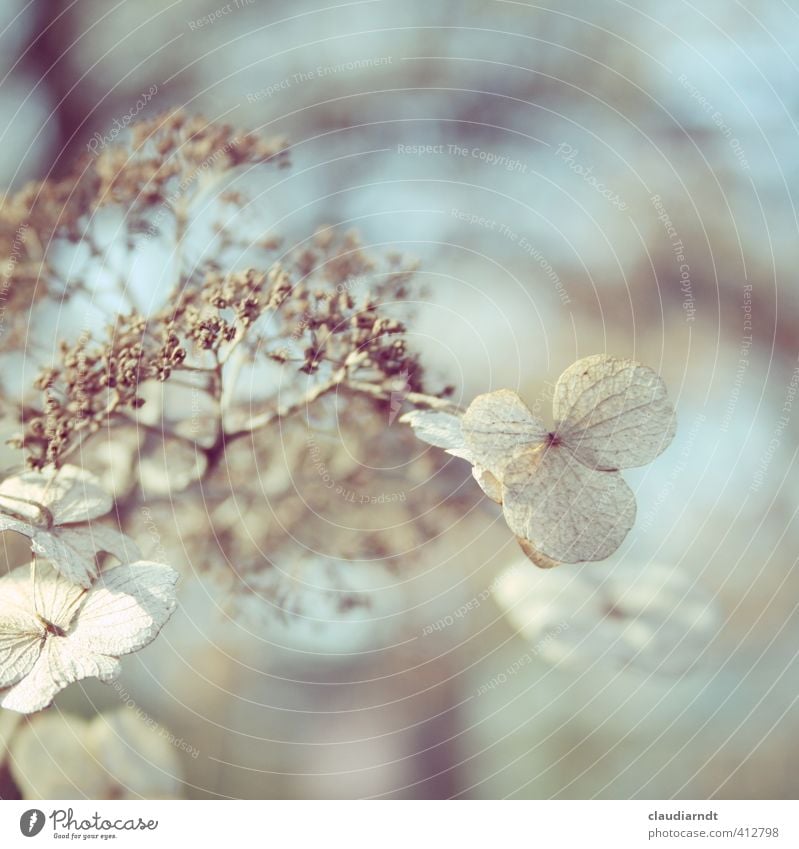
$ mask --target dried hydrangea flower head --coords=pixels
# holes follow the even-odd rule
[[[617,549],[634,523],[636,508],[634,495],[617,470],[643,465],[657,457],[670,444],[676,429],[675,415],[662,379],[650,369],[632,361],[597,354],[574,363],[558,378],[553,399],[554,428],[550,431],[514,391],[500,390],[476,397],[462,416],[437,412],[412,412],[405,417],[421,438],[473,463],[473,474],[487,494],[502,505],[506,521],[530,559],[541,567],[604,559]]]
[[[141,561],[105,570],[88,590],[69,581],[49,566],[43,565],[34,571],[25,565],[0,578],[0,707],[30,714],[49,705],[57,692],[74,682],[91,676],[110,682],[120,673],[118,657],[137,650],[150,643],[169,619],[176,606],[175,586],[178,576],[174,570],[161,564]]]
[[[161,558],[200,575],[211,571],[262,604],[266,615],[280,615],[282,599],[290,612],[302,616],[303,590],[322,560],[325,586],[345,612],[370,600],[346,574],[354,560],[392,571],[410,562],[472,503],[460,492],[439,497],[441,455],[415,450],[413,430],[391,426],[402,408],[417,436],[469,461],[480,488],[496,501],[529,557],[540,565],[598,559],[615,549],[633,522],[635,503],[617,469],[647,462],[668,444],[675,426],[662,383],[652,371],[627,360],[593,356],[566,370],[555,390],[554,427],[548,430],[511,391],[480,395],[465,412],[452,403],[450,386],[434,390],[408,338],[415,266],[396,254],[378,258],[364,250],[356,234],[324,227],[288,248],[251,213],[249,167],[286,165],[286,144],[178,112],[157,116],[79,163],[68,179],[30,186],[0,204],[0,243],[15,254],[5,278],[23,301],[10,301],[2,348],[39,369],[33,386],[4,393],[21,428],[15,443],[32,470],[0,483],[0,526],[28,536],[34,553],[47,559],[34,585],[18,571],[0,581],[0,612],[8,626],[1,641],[3,701],[25,710],[43,706],[61,686],[90,674],[106,679],[116,671],[116,657],[151,640],[174,607],[174,572],[140,564],[99,571],[98,554],[110,553],[124,562],[140,557],[124,534],[93,522],[113,507],[98,478],[69,464],[76,455],[92,473],[102,471],[98,443],[116,443],[121,475],[102,472],[117,497],[115,513],[124,531],[154,542]],[[68,329],[52,348],[17,332],[54,317]],[[162,274],[139,279],[139,255]],[[95,311],[78,338],[74,326],[88,305]],[[91,624],[103,618],[103,636]]]
[[[93,475],[75,466],[65,466],[59,470],[51,469],[47,472],[31,471],[0,481],[0,530],[17,532],[29,538],[33,552],[45,558],[69,581],[88,589],[98,573],[97,553],[110,553],[121,562],[127,562],[141,556],[134,542],[114,528],[91,522],[112,510],[112,500]]]
[[[180,797],[181,765],[177,751],[170,743],[164,730],[149,717],[140,717],[136,709],[124,707],[98,714],[90,721],[67,713],[46,712],[30,719],[14,736],[11,754],[11,771],[24,799],[167,799]]]
[[[594,666],[630,669],[667,676],[676,676],[687,672],[705,652],[718,630],[721,620],[715,601],[690,577],[677,568],[658,563],[618,563],[608,571],[584,570],[541,574],[523,562],[507,569],[492,586],[495,600],[511,625],[536,650],[536,654],[551,664],[561,664],[583,671]]]

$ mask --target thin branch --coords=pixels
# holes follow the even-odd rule
[[[320,384],[297,401],[284,407],[266,411],[258,416],[254,416],[243,428],[224,434],[225,441],[230,442],[248,435],[277,421],[295,414],[342,384],[346,375],[338,371],[333,378]]]
[[[364,394],[379,400],[391,401],[393,397],[401,396],[402,400],[406,401],[414,406],[432,409],[445,409],[455,411],[462,411],[462,407],[444,398],[417,392],[399,392],[395,389],[386,388],[382,385],[359,381],[347,381],[346,387],[358,393]]]

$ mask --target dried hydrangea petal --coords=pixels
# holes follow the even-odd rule
[[[28,537],[34,553],[47,560],[72,583],[87,589],[98,576],[97,553],[109,553],[122,562],[129,562],[140,557],[140,551],[132,540],[116,529],[106,525],[90,523],[92,519],[109,511],[112,499],[97,485],[94,477],[72,467],[65,467],[55,479],[37,471],[4,480],[0,486],[0,530],[9,530]],[[32,502],[42,505],[51,514],[52,525],[44,521],[46,514],[42,514]],[[30,518],[26,521],[16,516],[3,514],[2,509]]]
[[[103,573],[88,595],[75,624],[70,633],[70,638],[77,641],[84,651],[117,656],[132,652],[151,642],[172,614],[176,604],[174,588],[178,577],[174,570],[161,564],[141,561],[127,566],[116,567]]]
[[[16,611],[0,614],[0,688],[10,687],[29,674],[38,659],[44,634],[44,627],[33,617]]]
[[[473,462],[488,469],[495,477],[501,478],[506,465],[513,456],[525,448],[540,444],[546,439],[547,431],[544,425],[527,407],[516,392],[504,389],[478,396],[472,401],[463,418],[462,427],[466,445],[473,457]]]
[[[42,505],[51,513],[54,524],[59,525],[88,521],[108,513],[112,506],[111,498],[100,485],[96,477],[78,467],[67,465],[55,472],[26,471],[19,475],[5,479],[0,485],[0,504],[33,521],[38,518],[38,511],[25,501]]]
[[[488,470],[478,466],[472,466],[472,475],[485,494],[498,504],[502,504],[502,486],[500,481]]]
[[[668,400],[664,382],[654,371],[631,360],[596,355],[579,360],[562,373],[554,389],[553,410],[558,435],[580,461],[593,469],[611,470],[641,466],[650,462],[666,448],[674,437],[676,426],[674,410]]]
[[[522,537],[515,538],[521,549],[527,557],[533,564],[542,569],[550,569],[562,564],[551,558],[534,548],[530,542]]]
[[[114,658],[84,653],[66,637],[50,637],[43,643],[40,655],[29,673],[11,688],[0,693],[0,707],[24,713],[32,713],[47,707],[59,691],[74,682],[89,677],[97,677],[101,680],[110,681],[119,674],[119,662]]]
[[[452,455],[471,461],[470,455],[466,448],[462,427],[462,417],[457,415],[433,410],[414,410],[405,414],[400,418],[400,422],[407,423],[412,427],[417,438],[431,445],[442,448]]]
[[[61,687],[55,682],[49,670],[50,654],[53,649],[50,639],[40,643],[41,649],[29,671],[9,688],[0,691],[0,708],[11,710],[25,714],[36,712],[48,706]]]
[[[96,561],[96,550],[91,546],[90,537],[79,534],[62,534],[65,529],[55,528],[51,531],[43,530],[32,526],[26,531],[19,531],[30,537],[32,551],[41,558],[48,560],[68,581],[80,587],[89,588],[98,575],[98,567]]]
[[[40,562],[36,564],[35,582],[32,586],[30,569],[25,566],[17,568],[12,574],[19,574],[19,579],[26,579],[26,590],[30,599],[28,609],[46,618],[48,622],[64,631],[69,628],[86,594],[85,589],[67,579],[54,568],[53,564]],[[5,598],[5,592],[0,588],[0,598]]]
[[[567,449],[552,445],[524,452],[507,465],[503,481],[503,510],[508,525],[516,535],[527,540],[535,550],[554,560],[572,563],[604,559],[618,548],[633,524],[636,512],[634,495],[619,474],[592,470],[578,462]]]
[[[4,653],[15,665],[13,675],[2,679],[4,688],[0,693],[0,707],[24,713],[34,712],[48,706],[57,692],[75,681],[94,676],[104,681],[112,680],[119,672],[118,656],[137,650],[153,640],[174,610],[177,572],[161,564],[138,562],[107,570],[90,590],[85,591],[70,582],[53,569],[44,569],[36,575],[35,589],[29,588],[26,594],[20,590],[28,567],[21,567],[0,581],[0,615],[5,623],[0,640],[0,657]]]
[[[45,530],[33,527],[26,531],[20,530],[31,538],[32,551],[51,562],[54,568],[70,581],[84,588],[88,588],[99,574],[96,559],[97,553],[108,552],[123,563],[139,557],[139,548],[130,538],[113,528],[107,526],[86,524]]]
[[[131,563],[141,558],[141,550],[134,540],[111,525],[93,523],[91,524],[72,526],[59,529],[58,538],[76,552],[86,557],[99,553],[105,553],[112,556],[121,563]]]

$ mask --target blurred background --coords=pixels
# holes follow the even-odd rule
[[[681,588],[653,620],[688,659],[677,671],[651,657],[642,665],[586,636],[578,646],[583,664],[561,663],[505,615],[496,579],[521,556],[493,505],[484,505],[448,528],[426,568],[380,589],[367,610],[340,611],[319,591],[319,622],[258,625],[224,613],[210,584],[185,582],[180,611],[154,647],[126,661],[123,683],[139,710],[172,733],[166,758],[148,760],[155,777],[126,783],[131,793],[213,797],[795,798],[799,790],[793,743],[799,731],[797,504],[799,306],[797,225],[799,8],[795,2],[691,3],[478,0],[324,2],[249,0],[139,0],[58,2],[5,0],[0,8],[1,183],[8,188],[65,172],[76,158],[109,140],[116,126],[177,106],[290,141],[292,167],[260,192],[255,210],[266,230],[299,242],[324,223],[357,228],[367,249],[397,248],[419,259],[429,296],[419,304],[412,337],[434,373],[454,384],[461,399],[498,387],[514,387],[545,418],[554,380],[575,358],[599,352],[636,358],[664,375],[681,423],[673,446],[649,467],[625,473],[639,502],[637,525],[612,561],[567,569],[572,581],[643,575],[653,565]],[[120,692],[89,685],[62,693],[55,708],[89,721],[94,711],[120,709]],[[698,598],[714,613],[705,642],[680,646],[683,605]],[[94,785],[51,788],[45,776],[23,788],[5,767],[2,795],[99,794]],[[585,607],[563,612],[563,621],[613,618],[613,612]],[[362,568],[351,580],[368,587]],[[646,596],[663,600],[663,584]]]

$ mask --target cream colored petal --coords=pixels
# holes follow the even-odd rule
[[[0,532],[5,531],[13,531],[30,539],[36,532],[36,527],[28,522],[24,522],[4,514],[0,512]],[[0,511],[5,507],[13,509],[11,500],[4,501],[0,498]]]
[[[67,465],[58,470],[28,471],[0,482],[0,504],[5,504],[20,512],[14,504],[23,505],[14,499],[25,499],[42,505],[50,511],[56,524],[62,524],[86,521],[104,515],[112,508],[112,498],[103,490],[95,476],[80,468]],[[31,511],[31,519],[35,519],[36,513]],[[15,497],[3,499],[3,495]]]
[[[48,639],[44,643],[40,654],[29,673],[18,682],[6,690],[0,691],[0,707],[26,714],[33,713],[48,706],[56,694],[64,685],[57,685],[50,672],[50,657],[53,639]]]
[[[107,525],[93,522],[83,525],[71,526],[58,529],[57,534],[62,543],[69,546],[79,557],[94,559],[97,553],[102,552],[110,554],[122,563],[130,563],[140,558],[141,553],[136,543],[129,537],[114,527]]]
[[[95,677],[105,682],[113,681],[119,674],[120,666],[116,658],[98,653],[90,652],[70,635],[66,637],[52,637],[47,641],[51,645],[50,656],[50,672],[54,681],[61,689],[76,681],[91,677]]]
[[[486,495],[498,504],[502,504],[502,487],[500,481],[488,470],[478,466],[473,466],[472,471],[473,477]]]
[[[97,523],[90,523],[45,529],[0,516],[0,530],[11,530],[26,536],[31,540],[31,551],[52,563],[53,567],[72,583],[88,588],[99,574],[95,556],[101,552],[109,553],[122,562],[130,562],[139,558],[142,554],[135,542],[115,528]]]
[[[0,610],[7,610],[10,606],[35,616],[31,580],[31,565],[23,565],[12,570],[0,578]]]
[[[57,570],[52,563],[38,561],[36,565],[34,594],[35,598],[35,612],[50,623],[65,631],[69,628],[78,609],[86,594],[86,589],[70,581]],[[30,567],[24,567],[28,573],[30,579]]]
[[[35,523],[43,520],[43,514],[37,505],[41,503],[42,486],[36,487],[35,491],[29,492],[27,487],[22,486],[19,478],[8,478],[0,484],[0,515],[0,529],[5,530],[13,530],[30,537]],[[23,522],[13,516],[5,515],[10,512],[26,521]]]
[[[402,415],[399,422],[407,423],[412,427],[417,438],[431,445],[442,448],[455,456],[471,461],[465,443],[462,428],[462,416],[431,410],[415,410]]]
[[[565,449],[556,445],[525,451],[507,466],[503,480],[503,509],[507,523],[516,535],[527,540],[533,549],[554,560],[571,563],[604,559],[617,549],[634,523],[636,508],[633,494],[619,474],[593,471],[580,463]]]
[[[83,591],[59,576],[45,563],[39,563],[36,572],[36,599],[34,603],[30,566],[19,567],[0,579],[0,687],[9,687],[30,673],[39,656],[47,633],[45,625],[40,616],[60,627],[67,627]]]
[[[645,465],[659,455],[670,443],[676,431],[676,419],[663,381],[654,371],[631,360],[596,355],[577,361],[561,375],[554,390],[553,407],[557,433],[581,462],[592,468],[611,470]]]
[[[0,688],[6,688],[16,683],[31,671],[40,653],[45,634],[44,628],[34,617],[19,611],[0,612]]]
[[[45,503],[51,511],[56,525],[87,521],[103,516],[109,512],[113,504],[112,498],[102,487],[98,479],[86,470],[73,466],[65,466],[60,469],[56,477],[56,489],[51,488]]]
[[[509,460],[522,449],[540,444],[548,436],[545,426],[527,407],[518,395],[510,390],[504,389],[478,396],[470,405],[463,418],[462,427],[467,448],[471,453],[475,464],[484,467],[496,477],[501,478],[504,469]]]
[[[516,537],[517,542],[524,553],[533,564],[542,569],[550,569],[555,567],[561,565],[559,562],[536,550],[529,541],[521,537]]]
[[[119,656],[136,650],[151,642],[171,616],[176,606],[176,584],[179,574],[169,567],[161,564],[141,561],[128,565],[118,566],[104,572],[89,592],[69,634],[69,639],[84,652]]]
[[[70,529],[36,530],[31,539],[31,548],[38,555],[50,561],[54,568],[69,581],[85,589],[89,588],[98,575],[96,556],[97,552],[91,544],[91,536],[86,525],[86,529]]]
[[[10,530],[21,534],[29,538],[31,550],[37,555],[50,561],[68,580],[85,588],[89,587],[97,575],[96,554],[111,545],[118,550],[122,550],[119,531],[112,541],[112,530],[96,526],[84,525],[46,528],[32,524],[25,523],[0,515],[0,531]],[[127,548],[134,557],[138,555],[138,550],[131,541]],[[98,547],[94,546],[93,538],[105,544]]]
[[[28,675],[11,687],[0,694],[0,707],[24,713],[33,713],[48,706],[58,692],[74,682],[89,677],[96,677],[104,681],[113,680],[119,673],[119,662],[114,658],[85,652],[68,637],[51,636],[43,644],[41,654]]]

